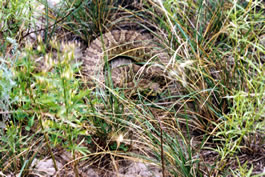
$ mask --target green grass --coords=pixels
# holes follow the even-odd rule
[[[255,0],[244,3],[237,1],[168,1],[144,1],[141,7],[118,5],[118,1],[107,3],[103,1],[65,1],[63,8],[46,10],[50,14],[44,14],[46,30],[42,40],[41,36],[36,43],[28,43],[22,37],[36,19],[32,15],[35,9],[26,1],[0,1],[3,5],[0,16],[3,22],[0,27],[0,43],[4,44],[0,52],[0,173],[7,174],[11,172],[25,176],[31,173],[31,165],[35,159],[40,159],[48,156],[53,159],[54,166],[58,168],[55,158],[57,150],[61,148],[71,153],[74,172],[77,176],[79,163],[85,161],[101,167],[111,163],[115,172],[115,162],[124,159],[149,162],[161,167],[163,175],[181,176],[264,176],[252,159],[264,156],[265,100],[265,69],[264,65],[265,49],[265,25],[264,2]],[[134,24],[160,38],[162,46],[171,58],[171,62],[167,69],[173,82],[170,86],[175,89],[166,89],[157,97],[150,100],[140,93],[136,94],[135,99],[129,98],[120,89],[111,87],[103,93],[87,86],[87,82],[81,71],[81,62],[76,62],[75,57],[80,52],[76,44],[59,42],[57,30],[71,33],[72,37],[77,38],[82,42],[88,44],[96,37],[107,31],[118,27],[123,23],[111,19],[120,13],[129,18]]]

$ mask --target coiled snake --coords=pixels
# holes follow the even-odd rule
[[[105,82],[105,76],[104,72],[106,69],[106,63],[111,64],[112,72],[112,78],[114,86],[125,87],[151,87],[151,89],[156,89],[160,86],[156,83],[152,82],[151,78],[155,76],[163,76],[163,69],[168,63],[169,57],[158,44],[159,40],[153,37],[148,33],[141,33],[137,31],[133,30],[114,30],[109,32],[105,33],[94,40],[86,51],[83,60],[83,73],[88,77],[90,81],[99,81],[103,86]],[[137,77],[141,82],[136,83]]]

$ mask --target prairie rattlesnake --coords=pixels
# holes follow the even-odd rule
[[[106,62],[112,62],[112,79],[115,86],[124,86],[124,84],[130,87],[134,85],[133,81],[136,76],[130,77],[128,73],[131,72],[143,78],[141,83],[146,87],[157,87],[157,84],[148,84],[152,82],[150,78],[154,76],[163,76],[163,68],[168,64],[169,60],[169,56],[162,49],[157,43],[159,39],[153,38],[149,33],[141,33],[137,31],[133,30],[114,30],[109,32],[105,33],[97,38],[91,43],[89,48],[86,50],[84,59],[83,60],[83,72],[87,77],[88,75],[89,81],[97,80],[101,82],[101,83],[105,83],[105,78],[104,74],[105,66]],[[138,65],[134,63],[139,63],[143,65],[143,66]],[[127,65],[124,67],[119,67],[122,65]],[[132,59],[133,63],[130,62]]]

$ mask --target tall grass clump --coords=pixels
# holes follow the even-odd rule
[[[231,102],[230,111],[224,115],[224,119],[219,125],[218,140],[221,136],[221,144],[222,149],[216,150],[220,153],[221,159],[218,165],[222,169],[229,160],[235,161],[235,157],[239,156],[242,154],[250,154],[249,159],[243,166],[244,160],[235,162],[239,164],[240,169],[235,167],[231,167],[230,170],[235,170],[238,175],[240,170],[241,171],[240,175],[245,176],[257,165],[251,164],[251,156],[258,156],[264,153],[264,131],[265,123],[264,119],[265,111],[264,106],[265,96],[264,83],[265,79],[264,74],[265,73],[264,60],[265,49],[264,42],[264,28],[265,22],[260,19],[264,19],[265,15],[261,9],[264,9],[264,4],[260,1],[255,1],[244,6],[234,3],[228,14],[230,23],[227,27],[228,40],[231,45],[228,53],[233,61],[230,67],[229,66],[230,72],[229,76],[233,79],[229,83],[230,94],[225,97]]]
[[[200,148],[204,148],[208,149],[212,139],[217,146],[213,146],[214,151],[220,152],[218,158],[220,161],[215,164],[218,170],[213,169],[207,172],[207,175],[220,174],[224,169],[228,167],[228,161],[235,160],[235,156],[244,150],[248,149],[253,153],[258,151],[258,153],[264,152],[264,141],[262,137],[264,137],[264,51],[264,45],[262,41],[264,37],[264,12],[261,10],[264,6],[261,1],[245,3],[224,1],[199,1],[195,2],[191,1],[184,2],[158,1],[157,6],[163,12],[163,17],[158,17],[161,21],[160,27],[168,33],[170,43],[166,44],[171,49],[174,62],[182,63],[191,60],[193,64],[187,67],[186,71],[185,98],[186,100],[190,100],[193,105],[193,116],[187,119],[190,125],[195,125],[197,129],[205,133],[204,135],[208,141],[202,141]],[[180,122],[184,117],[176,113]],[[230,169],[235,169],[236,165]]]
[[[57,25],[61,26],[68,31],[70,31],[76,36],[77,36],[83,40],[90,41],[94,35],[98,35],[106,30],[107,21],[111,18],[111,13],[113,13],[113,9],[109,6],[116,3],[116,0],[107,1],[103,0],[97,1],[93,0],[77,1],[71,1],[65,0],[61,2],[60,10],[56,9],[56,15],[53,15],[47,18],[54,21]]]

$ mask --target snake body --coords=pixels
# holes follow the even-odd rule
[[[141,63],[143,64],[150,63],[149,71],[147,72],[148,69],[142,70],[142,75],[147,75],[162,74],[162,70],[160,66],[165,66],[168,62],[169,58],[168,56],[157,43],[159,41],[148,33],[141,33],[137,31],[133,30],[114,30],[109,32],[105,33],[94,40],[87,49],[85,53],[85,57],[83,59],[83,71],[87,77],[88,76],[89,80],[97,80],[103,83],[105,79],[104,72],[104,67],[106,66],[106,62],[111,63],[109,62],[113,61],[113,68],[124,64],[124,60],[113,60],[120,57],[125,58],[129,57],[131,59],[136,63]],[[117,69],[112,73],[112,78],[115,83],[121,84],[121,82],[125,82],[124,78],[126,74],[119,69]],[[142,67],[138,65],[134,64],[130,64],[126,67],[130,67],[131,72],[135,73],[139,72]],[[124,71],[127,72],[128,68]]]

